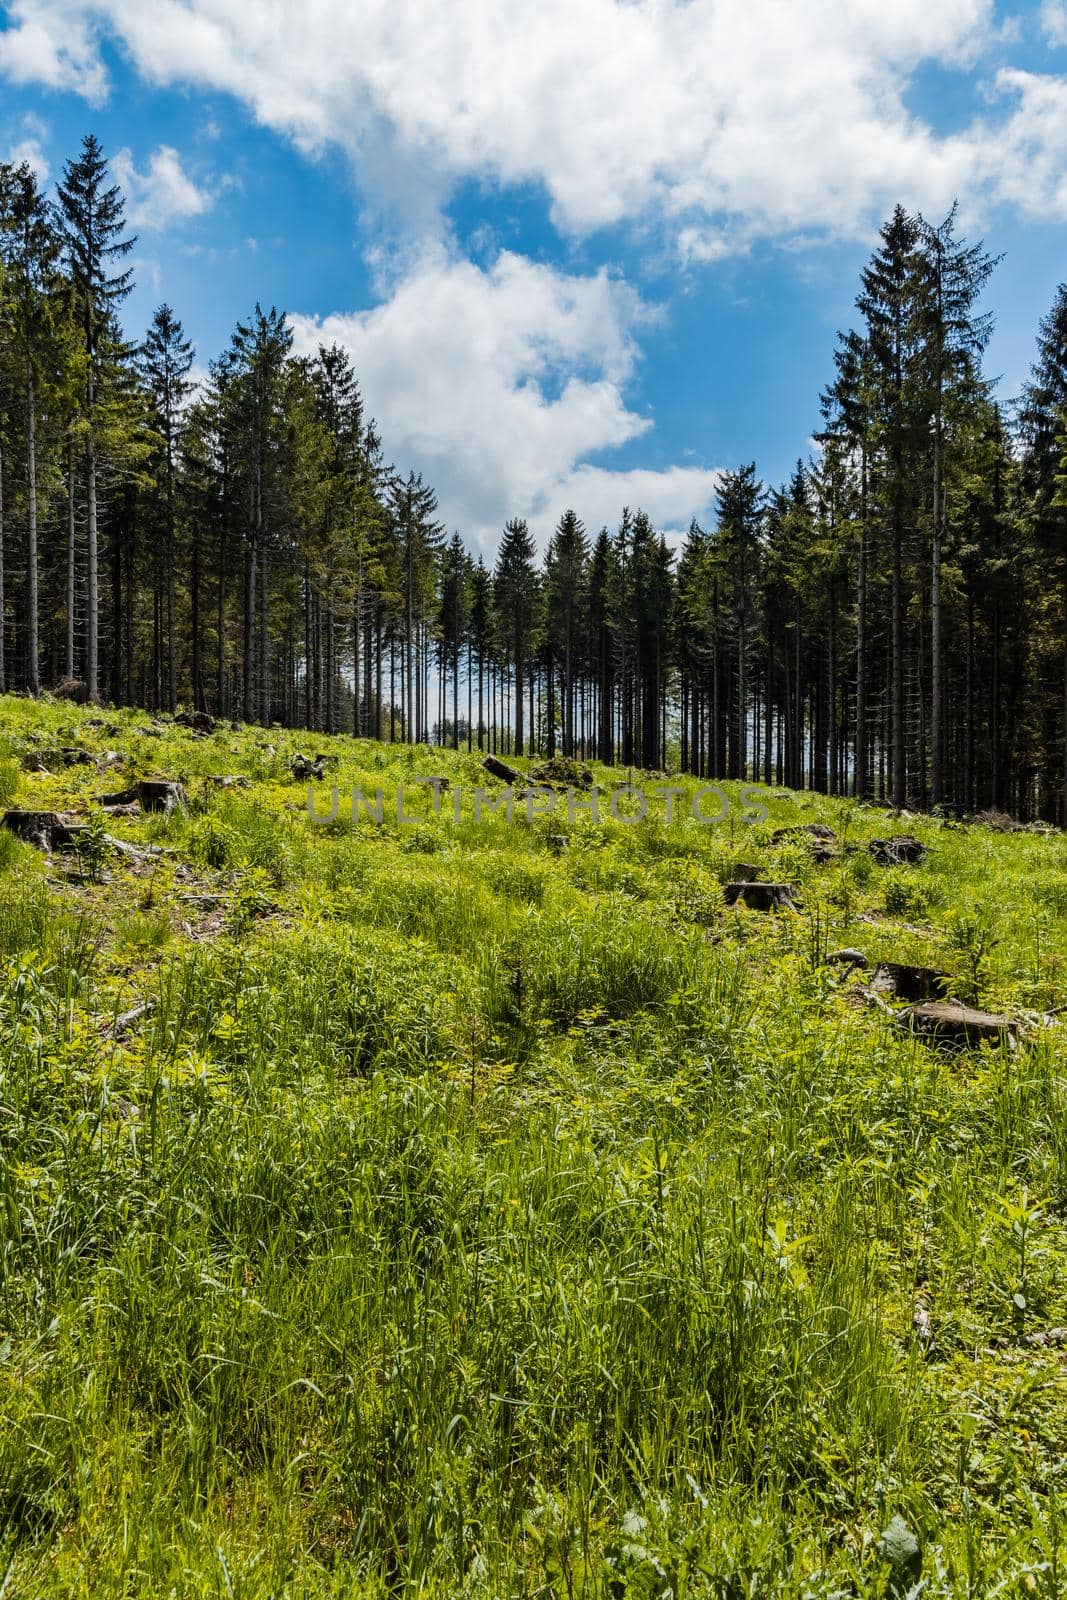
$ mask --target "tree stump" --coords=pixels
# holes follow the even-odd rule
[[[209,734],[214,733],[216,726],[215,718],[205,711],[196,711],[192,712],[182,712],[175,715],[174,720],[175,725],[184,727],[201,734]]]
[[[817,863],[824,864],[836,858],[837,854],[835,832],[828,824],[812,823],[778,829],[772,836],[771,843],[775,845],[789,842],[793,840],[807,843]]]
[[[581,762],[560,756],[556,756],[532,768],[529,779],[536,784],[565,791],[570,788],[590,789],[593,785],[593,772],[588,766]]]
[[[323,757],[319,756],[312,758],[299,754],[293,758],[290,769],[294,780],[302,782],[321,781],[325,778],[325,762]]]
[[[892,994],[905,1001],[914,1002],[950,998],[953,981],[949,975],[929,967],[891,962],[880,962],[871,977],[871,987],[880,992]]]
[[[928,1002],[910,1007],[899,1015],[899,1025],[925,1041],[956,1049],[976,1046],[985,1041],[996,1043],[1005,1042],[1013,1046],[1018,1042],[1019,1024],[1008,1017],[983,1012],[956,1001]]]
[[[139,781],[127,789],[116,794],[100,797],[98,804],[107,809],[138,803],[142,811],[168,814],[175,810],[186,810],[187,798],[181,784],[173,780],[152,779]]]
[[[94,765],[94,756],[87,750],[75,747],[62,747],[43,750],[40,754],[48,768],[54,768],[59,767],[66,768],[77,765]]]
[[[904,835],[883,839],[877,838],[870,841],[868,847],[869,852],[880,865],[890,865],[913,864],[921,860],[927,853],[927,847],[915,837]]]
[[[744,904],[748,909],[764,912],[783,910],[797,911],[798,907],[794,901],[795,890],[792,886],[784,884],[741,881],[725,884],[723,891],[728,905]]]
[[[3,815],[2,825],[25,842],[40,850],[48,853],[76,848],[78,836],[84,825],[69,822],[55,812],[12,810]]]
[[[759,879],[762,869],[758,864],[748,863],[738,863],[734,865],[733,876],[733,882],[752,883]]]
[[[833,828],[826,824],[820,823],[787,826],[776,830],[771,839],[772,844],[780,843],[798,835],[805,835],[813,839],[831,843],[836,841],[837,836]]]

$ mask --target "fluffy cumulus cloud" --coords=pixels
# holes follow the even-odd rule
[[[51,169],[45,150],[48,134],[48,127],[36,114],[30,113],[20,119],[16,128],[7,128],[7,144],[0,143],[0,160],[17,167],[25,163],[33,170],[41,184],[47,183]]]
[[[544,185],[560,228],[579,233],[629,218],[663,218],[692,259],[706,259],[759,234],[856,230],[896,198],[936,208],[975,184],[993,198],[1013,198],[1013,148],[1037,141],[1050,169],[1063,154],[1060,125],[1038,126],[1044,99],[1063,87],[1051,76],[1032,84],[1010,74],[1001,81],[1001,101],[951,133],[937,133],[907,106],[913,74],[926,63],[972,68],[994,31],[993,0],[744,0],[540,0],[469,0],[459,9],[418,0],[285,0],[254,8],[231,0],[10,0],[10,27],[0,35],[0,69],[14,79],[78,88],[91,99],[106,92],[100,39],[117,37],[143,75],[160,83],[188,82],[234,93],[264,122],[311,148],[335,142],[353,155],[358,175],[376,198],[425,206],[465,176]],[[1063,208],[1059,184],[1052,178],[1034,203]],[[1047,0],[1046,27],[1059,32],[1060,0]]]
[[[145,229],[162,229],[187,218],[199,215],[208,208],[211,198],[207,190],[199,188],[183,169],[178,152],[169,146],[161,146],[150,156],[145,171],[137,171],[129,149],[119,150],[112,163],[114,175],[126,194],[128,219],[134,226]]]
[[[1067,46],[1067,7],[1062,0],[1043,0],[1040,16],[1043,34],[1047,42],[1055,47]]]
[[[398,459],[418,465],[438,488],[445,517],[488,544],[505,516],[524,512],[542,535],[568,502],[594,527],[615,520],[622,503],[641,504],[668,529],[708,513],[716,473],[701,466],[616,471],[604,455],[647,436],[652,422],[627,402],[645,309],[609,272],[576,276],[505,253],[484,270],[444,249],[446,203],[461,182],[541,187],[560,233],[579,237],[622,223],[661,260],[664,242],[692,267],[745,250],[753,240],[865,235],[896,199],[938,215],[959,195],[968,201],[967,225],[990,203],[1067,219],[1067,75],[1002,67],[1006,39],[991,0],[543,0],[468,0],[460,7],[408,0],[284,0],[7,0],[7,26],[0,34],[0,78],[76,91],[97,103],[109,92],[105,47],[117,45],[145,81],[232,93],[258,120],[311,153],[333,146],[347,153],[367,201],[405,223],[405,261],[371,311],[295,319],[301,346],[335,338],[351,347],[368,398]],[[141,229],[198,213],[209,201],[163,147],[139,173],[127,155],[116,163]],[[973,103],[936,128],[913,109],[912,92],[930,64],[962,73]],[[1034,21],[1050,45],[1067,40],[1067,0],[1045,0]]]
[[[624,445],[647,432],[651,422],[627,407],[623,393],[637,358],[633,332],[650,315],[630,289],[604,271],[579,277],[504,252],[486,269],[434,249],[408,270],[382,305],[363,313],[293,317],[297,349],[311,354],[320,343],[345,345],[353,357],[368,402],[399,460],[415,465],[436,487],[447,523],[491,548],[505,517],[524,514],[542,539],[565,507],[572,504],[591,528],[616,521],[623,504],[642,505],[663,527],[685,527],[691,516],[704,514],[714,491],[715,472],[693,467],[628,472],[586,464],[589,455]]]

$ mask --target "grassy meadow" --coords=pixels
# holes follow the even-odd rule
[[[90,820],[79,852],[45,855],[0,829],[0,1597],[303,1599],[313,1597],[758,1597],[1067,1595],[1067,1345],[1032,1336],[1067,1324],[1067,924],[1067,836],[899,817],[846,801],[773,790],[768,822],[746,821],[735,785],[728,820],[707,827],[655,804],[637,824],[587,816],[453,818],[454,790],[499,789],[474,755],[228,725],[200,738],[165,717],[0,699],[0,808],[55,810]],[[840,947],[948,971],[959,996],[1027,1021],[1026,1043],[946,1053],[910,1036],[826,954]],[[726,907],[721,890],[741,861],[798,888],[802,910],[774,915]],[[102,817],[96,799],[153,774],[182,780],[187,811]],[[314,825],[290,761],[320,751],[336,758],[316,796],[340,789],[340,820]],[[919,865],[880,867],[866,841],[906,830],[930,846]],[[772,844],[774,829],[820,820],[837,831],[839,855],[822,865],[802,836]],[[347,819],[352,784],[386,792],[385,821]],[[439,815],[415,776],[447,776]],[[402,783],[413,826],[398,825],[391,798]],[[90,752],[87,765],[50,759],[57,745]]]

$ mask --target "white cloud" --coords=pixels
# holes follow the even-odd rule
[[[26,164],[34,171],[40,184],[46,184],[50,175],[50,164],[44,150],[44,144],[50,131],[41,118],[31,112],[22,117],[18,125],[18,134],[9,135],[10,141],[0,157],[4,161],[15,167]]]
[[[996,91],[1000,96],[1014,99],[1014,107],[996,137],[974,153],[975,171],[988,191],[998,199],[1016,207],[1023,214],[1051,219],[1067,219],[1067,78],[1005,69],[996,74]]]
[[[362,313],[293,317],[296,349],[310,354],[322,343],[341,343],[351,352],[366,400],[398,461],[422,471],[438,491],[443,519],[489,550],[509,516],[526,516],[542,540],[568,504],[593,528],[615,523],[624,504],[641,505],[664,527],[685,527],[692,515],[704,513],[713,494],[715,473],[696,467],[619,471],[586,463],[589,455],[623,445],[648,433],[652,421],[627,407],[623,393],[638,360],[633,331],[651,315],[629,288],[603,270],[591,276],[570,275],[505,252],[486,270],[434,249],[409,270],[383,304]]]
[[[93,8],[76,0],[71,4],[47,2],[40,6],[32,0],[17,0],[9,13],[9,25],[0,35],[0,72],[16,83],[39,83],[55,89],[74,90],[95,105],[103,102],[107,93],[107,72],[99,54]]]
[[[3,159],[11,165],[17,167],[25,163],[34,171],[40,184],[46,184],[50,174],[50,165],[39,140],[32,135],[23,138],[9,148]]]
[[[138,173],[129,149],[119,150],[112,163],[115,178],[126,194],[128,219],[133,226],[146,229],[163,229],[180,220],[202,214],[211,204],[211,196],[208,191],[197,187],[184,171],[177,151],[166,145],[160,147],[150,156],[146,171]]]
[[[1041,26],[1046,42],[1055,47],[1067,46],[1067,7],[1062,0],[1043,0],[1040,16]]]
[[[188,82],[241,97],[258,118],[310,151],[334,143],[348,151],[371,200],[407,211],[423,231],[453,185],[465,177],[545,186],[558,226],[573,233],[651,215],[666,220],[691,260],[708,259],[755,236],[863,230],[896,199],[937,210],[973,184],[993,195],[1014,193],[1001,136],[1025,112],[1028,144],[1044,148],[1037,94],[1013,87],[1027,105],[977,117],[956,133],[938,133],[908,108],[907,95],[917,68],[931,62],[971,70],[995,35],[993,0],[574,0],[469,0],[460,8],[431,5],[427,0],[276,0],[270,7],[238,5],[237,0],[9,0],[11,26],[0,37],[0,72],[101,95],[106,78],[96,41],[105,32],[119,38],[143,76],[160,83]],[[1045,30],[1058,30],[1064,0],[1045,0]]]

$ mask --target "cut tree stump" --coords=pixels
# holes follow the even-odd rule
[[[871,987],[879,992],[892,994],[905,1001],[915,1002],[950,998],[953,981],[949,975],[929,967],[891,962],[880,962],[871,977]]]
[[[594,776],[591,768],[581,762],[567,758],[556,756],[534,767],[530,773],[530,781],[536,784],[565,791],[570,788],[590,789],[593,785]]]
[[[325,759],[319,755],[314,758],[299,754],[294,757],[290,769],[294,780],[303,782],[322,781],[325,776]]]
[[[3,815],[2,825],[25,842],[47,853],[72,849],[77,847],[78,836],[84,825],[70,822],[55,812],[12,810]]]
[[[985,1042],[1017,1044],[1019,1034],[1018,1023],[1004,1016],[982,1012],[956,1001],[933,1001],[913,1006],[899,1014],[899,1025],[926,1041],[952,1048],[960,1049]]]
[[[137,803],[142,811],[168,814],[175,810],[185,810],[188,802],[182,785],[174,780],[152,779],[142,780],[116,794],[100,797],[98,803],[104,808],[114,808]]]
[[[771,841],[772,846],[792,841],[807,842],[816,861],[820,864],[825,864],[837,857],[836,834],[828,824],[812,823],[778,829],[772,836]]]
[[[805,835],[813,839],[835,843],[837,836],[833,828],[826,824],[820,823],[809,824],[788,826],[776,830],[771,839],[772,844],[780,843],[794,836]]]
[[[760,877],[762,869],[758,864],[750,863],[737,863],[733,870],[733,878],[734,882],[749,883],[756,882]]]
[[[518,784],[527,782],[524,775],[494,755],[487,755],[482,763],[484,768],[493,776],[508,784]]]
[[[798,909],[794,899],[796,892],[792,886],[785,884],[742,881],[724,884],[723,892],[728,905],[744,904],[748,909],[765,912]]]
[[[914,836],[903,835],[883,839],[877,838],[870,841],[868,847],[869,852],[880,865],[890,865],[913,864],[921,860],[927,853],[927,847]]]
[[[202,734],[212,734],[216,728],[216,719],[208,713],[203,711],[177,713],[174,718],[174,724]]]
[[[67,768],[77,765],[94,765],[94,756],[87,750],[75,747],[54,747],[35,752],[36,758],[44,764],[44,770],[54,770],[58,768]],[[41,767],[33,769],[40,771]]]

